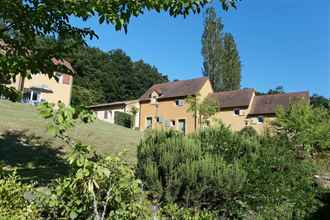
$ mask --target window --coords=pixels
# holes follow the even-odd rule
[[[147,117],[146,120],[146,128],[149,129],[147,128],[152,128],[152,117]]]
[[[108,119],[108,111],[104,111],[104,119]]]
[[[239,116],[240,114],[240,109],[234,109],[234,114],[235,116]]]
[[[32,101],[37,101],[38,99],[38,93],[34,91],[32,91]]]
[[[264,117],[262,116],[258,116],[257,121],[259,124],[260,124],[264,123]]]
[[[171,122],[172,127],[175,127],[176,123],[175,119],[174,121],[173,119]]]
[[[176,106],[183,106],[184,104],[184,100],[182,99],[177,99],[176,102]]]
[[[183,133],[184,134],[186,134],[186,120],[185,119],[181,119],[179,120],[178,121],[179,127],[179,131]]]

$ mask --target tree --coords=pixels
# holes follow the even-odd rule
[[[84,44],[86,37],[93,38],[98,36],[91,28],[74,26],[70,21],[73,16],[74,17],[85,21],[96,15],[100,24],[105,23],[114,25],[117,30],[123,29],[127,32],[127,27],[132,16],[138,16],[147,10],[163,11],[168,12],[170,16],[176,16],[181,15],[186,16],[190,13],[199,13],[201,9],[210,1],[206,0],[193,0],[165,1],[161,0],[121,1],[110,0],[106,1],[62,0],[51,1],[45,0],[2,0],[0,3],[0,15],[1,19],[0,32],[0,37],[1,41],[0,48],[0,73],[14,79],[17,74],[28,77],[32,74],[42,73],[49,74],[50,78],[54,76],[54,71],[63,70],[61,71],[70,72],[61,64],[57,65],[52,62],[52,58],[63,60],[70,51],[79,44]],[[42,47],[41,49],[37,43],[37,37],[51,36],[56,40],[52,47]],[[220,0],[225,11],[230,7],[235,7],[237,0],[225,1],[227,0]]]
[[[278,86],[274,89],[270,89],[267,93],[268,94],[284,94],[285,92],[283,86]]]
[[[140,108],[138,108],[134,106],[133,106],[130,111],[131,112],[133,117],[132,118],[132,125],[131,126],[134,130],[135,124],[135,120],[137,113],[138,115],[139,109]]]
[[[82,47],[78,47],[74,52],[71,57],[72,64],[77,73],[74,79],[73,84],[72,104],[75,106],[83,105],[90,105],[105,102],[110,102],[127,100],[139,98],[144,92],[154,84],[168,81],[166,76],[158,72],[157,68],[146,63],[142,60],[135,62],[122,50],[118,49],[106,52],[96,48]]]
[[[206,10],[206,16],[204,24],[204,30],[202,38],[202,54],[204,59],[203,64],[203,72],[204,76],[208,76],[212,85],[214,90],[217,91],[221,90],[223,87],[223,80],[222,75],[223,71],[222,68],[223,44],[222,40],[223,30],[223,25],[220,18],[217,17],[215,9],[211,7]]]
[[[215,10],[212,6],[206,10],[206,16],[204,24],[204,32],[202,38],[202,55],[204,59],[203,66],[203,72],[204,76],[208,76],[215,91],[223,91],[239,89],[240,88],[241,74],[241,64],[239,55],[234,38],[231,33],[227,33],[223,34],[223,25],[220,18],[218,18]]]
[[[196,96],[190,96],[186,98],[186,100],[189,105],[188,112],[192,113],[194,118],[195,118],[197,125],[197,121],[200,126],[207,125],[208,123],[208,119],[214,115],[218,110],[219,109],[219,105],[217,101],[207,98],[201,100],[200,94]]]
[[[323,107],[330,110],[330,99],[327,99],[326,97],[315,94],[311,97],[310,98],[310,102],[312,106],[317,107]]]
[[[223,55],[223,86],[222,90],[223,90],[227,91],[240,89],[241,75],[241,65],[240,58],[236,45],[234,38],[231,33],[225,33],[224,37],[224,41],[223,46],[224,44]]]
[[[283,108],[279,108],[276,113],[276,119],[273,123],[275,129],[283,138],[288,140],[291,144],[294,150],[298,150],[302,149],[307,153],[315,153],[330,150],[330,112],[323,108],[318,107],[314,107],[310,105],[305,101],[298,101],[292,103],[286,112]]]

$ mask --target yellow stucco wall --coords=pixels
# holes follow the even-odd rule
[[[250,121],[247,117],[251,109],[253,100],[255,96],[255,94],[253,94],[249,104],[247,107],[238,107],[225,109],[221,109],[219,113],[218,111],[213,118],[220,120],[226,125],[231,127],[230,128],[234,131],[239,131],[243,128],[249,125]],[[240,115],[235,115],[234,112],[235,109],[240,109]],[[221,107],[221,102],[220,104],[220,109]]]
[[[230,126],[231,129],[235,131],[238,131],[245,127],[246,125],[247,116],[246,116],[248,113],[248,108],[239,108],[242,114],[244,115],[236,115],[235,116],[234,111],[236,108],[229,108],[231,109],[221,110],[221,111],[216,113],[213,117],[214,118],[221,121],[222,122],[227,126]]]
[[[159,129],[167,127],[165,122],[157,123],[157,117],[160,117],[166,121],[170,122],[175,120],[175,126],[171,127],[174,129],[179,129],[179,120],[185,119],[186,125],[185,129],[187,134],[195,131],[199,126],[196,121],[195,125],[195,118],[192,113],[188,112],[189,104],[185,101],[185,97],[181,98],[174,98],[163,100],[159,100],[156,104],[151,104],[150,101],[140,102],[140,130],[146,130],[146,125],[147,117],[152,117],[152,129]],[[213,92],[210,82],[206,80],[206,82],[203,86],[198,93],[203,98],[207,97],[207,95]],[[176,99],[184,99],[184,102],[183,106],[176,106]]]
[[[249,126],[253,127],[259,134],[261,134],[265,131],[270,129],[271,127],[271,123],[277,118],[274,116],[268,116],[264,115],[264,123],[258,123],[257,121],[257,117],[249,117]]]
[[[35,75],[32,75],[32,79],[25,79],[24,82],[24,88],[36,87],[40,87],[44,85],[46,85],[48,89],[53,91],[53,93],[42,93],[40,97],[48,102],[56,104],[59,101],[63,102],[65,105],[69,105],[71,101],[71,94],[73,77],[71,75],[70,78],[70,84],[63,84],[62,82],[58,82],[54,79],[49,79],[47,75],[43,74],[39,74]],[[20,76],[17,76],[16,81],[17,82],[13,82],[10,86],[14,86],[17,90],[18,88],[19,90],[18,85],[20,81]]]

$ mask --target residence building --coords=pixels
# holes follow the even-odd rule
[[[185,99],[189,96],[193,96],[200,95],[201,99],[208,97],[213,92],[211,84],[207,77],[198,78],[189,80],[183,80],[159,84],[155,84],[142,95],[139,100],[140,102],[140,130],[143,130],[151,128],[170,128],[182,131],[184,133],[190,133],[196,131],[199,127],[198,121],[191,112],[188,112],[189,105]]]
[[[140,108],[138,100],[131,100],[129,101],[123,101],[108,103],[89,106],[88,108],[94,112],[95,112],[98,119],[111,123],[115,123],[115,118],[116,112],[124,112],[133,115],[133,108],[137,109],[137,114],[135,115],[134,122],[134,126],[135,128],[139,128],[139,108]]]
[[[71,75],[60,73],[55,73],[58,79],[58,81],[53,78],[50,79],[47,74],[42,73],[31,75],[31,79],[17,75],[15,80],[11,81],[6,86],[10,87],[14,87],[18,91],[22,92],[22,102],[32,104],[37,104],[43,102],[55,103],[61,102],[68,106],[71,101],[71,95],[73,78]],[[75,73],[70,63],[65,60],[60,60],[53,58],[51,61],[56,65],[61,65],[68,69],[70,73]],[[5,44],[0,39],[0,53],[5,53]]]
[[[266,128],[275,117],[276,109],[280,106],[287,109],[292,101],[299,99],[309,101],[309,96],[308,92],[303,92],[268,95],[256,95],[255,89],[244,89],[231,91],[227,91],[214,93],[208,78],[204,77],[196,79],[176,81],[154,85],[143,94],[140,99],[140,130],[152,128],[170,128],[182,131],[184,133],[192,133],[200,128],[198,122],[192,113],[188,111],[189,105],[185,100],[187,96],[195,96],[199,94],[201,99],[209,98],[215,100],[219,105],[218,112],[211,118],[220,120],[236,132],[247,126],[253,127],[260,133]]]

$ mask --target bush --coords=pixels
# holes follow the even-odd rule
[[[159,199],[162,204],[175,203],[180,207],[201,210],[205,209],[214,212],[219,216],[231,218],[245,218],[249,216],[267,217],[271,210],[276,210],[275,218],[282,219],[286,216],[301,218],[308,215],[316,207],[315,190],[312,177],[313,166],[307,161],[297,159],[294,151],[290,149],[288,142],[280,138],[267,136],[263,137],[243,136],[232,132],[226,127],[222,125],[215,128],[204,129],[197,134],[189,136],[184,136],[175,132],[162,132],[156,131],[144,139],[138,146],[138,157],[137,174],[144,181],[146,188],[153,197]]]
[[[251,126],[247,126],[245,127],[238,132],[240,135],[252,136],[256,136],[258,135],[256,130],[252,127]]]
[[[39,211],[33,200],[33,195],[34,191],[33,186],[34,185],[24,184],[18,181],[17,177],[14,172],[14,175],[1,177],[0,182],[0,213],[1,219],[40,219]],[[31,201],[26,200],[30,199]]]
[[[131,115],[127,113],[121,112],[115,112],[114,118],[115,122],[115,124],[129,128],[131,128],[133,119],[132,115]]]
[[[330,151],[330,111],[324,108],[313,107],[307,103],[303,102],[298,102],[292,104],[287,111],[281,108],[278,109],[276,115],[277,117],[273,124],[277,132],[283,139],[287,139],[293,149],[302,148],[308,153],[312,153],[326,151]]]
[[[81,161],[82,157],[78,156],[75,160],[73,167],[76,167],[72,174],[68,177],[60,179],[50,186],[50,195],[45,195],[41,196],[41,206],[47,218],[56,219],[60,218],[67,219],[141,219],[146,218],[147,213],[144,196],[143,197],[141,182],[135,178],[134,173],[125,162],[116,157],[106,157],[104,158],[99,156],[88,159],[90,161]],[[104,216],[104,218],[99,217]]]
[[[159,215],[160,219],[164,220],[168,219],[179,220],[213,220],[217,219],[215,215],[211,212],[200,210],[195,210],[186,208],[178,207],[176,204],[170,203],[160,209]]]

